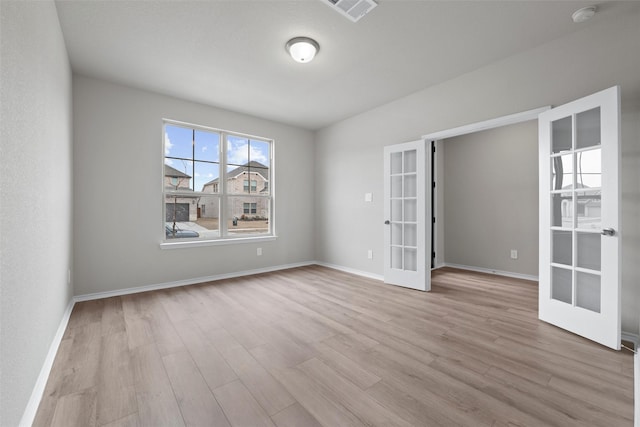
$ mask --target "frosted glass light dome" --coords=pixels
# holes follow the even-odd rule
[[[315,56],[319,50],[319,44],[315,40],[305,37],[297,37],[288,41],[285,47],[287,51],[296,62],[303,63],[310,62]]]

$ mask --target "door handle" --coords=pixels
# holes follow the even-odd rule
[[[390,223],[389,219],[388,221],[387,219],[384,223],[385,225],[389,225]]]
[[[606,228],[601,231],[602,236],[603,235],[614,236],[616,232],[615,231],[613,228]]]

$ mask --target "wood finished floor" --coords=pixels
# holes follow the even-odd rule
[[[72,314],[35,419],[34,426],[232,426],[325,427],[370,425],[389,426],[575,426],[631,426],[633,414],[633,358],[629,352],[609,350],[537,320],[537,286],[534,282],[446,269],[433,272],[433,291],[426,293],[385,285],[376,281],[316,266],[254,276],[78,303]]]

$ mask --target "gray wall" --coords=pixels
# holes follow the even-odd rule
[[[534,276],[538,276],[538,145],[537,120],[447,139],[443,142],[442,154],[444,159],[444,233],[445,263],[484,268]],[[518,260],[510,259],[510,249],[518,249]]]
[[[313,136],[311,132],[248,116],[81,76],[73,76],[74,142],[74,236],[75,294],[80,295],[205,277],[314,260],[313,234],[314,214],[313,181],[314,175]],[[163,239],[162,222],[162,118],[172,119],[275,139],[275,183],[277,240],[254,243],[162,250],[158,244]],[[256,256],[256,247],[263,247],[263,256]]]
[[[380,255],[383,249],[382,160],[383,146],[419,139],[421,135],[548,105],[559,105],[617,84],[621,85],[623,113],[622,211],[623,243],[622,267],[623,287],[623,331],[638,332],[640,265],[638,258],[638,208],[640,204],[640,184],[637,173],[640,163],[638,152],[637,113],[640,109],[640,57],[637,53],[640,36],[640,15],[636,13],[614,21],[601,20],[593,25],[566,37],[505,59],[333,125],[318,132],[316,139],[316,256],[318,260],[380,275],[384,274]],[[364,192],[374,192],[374,202],[367,204],[362,202]],[[366,260],[366,249],[374,249],[374,261]],[[343,184],[346,176],[353,177],[348,186]]]
[[[16,426],[20,421],[58,327],[72,296],[72,286],[67,281],[67,271],[71,266],[72,241],[71,218],[72,201],[71,164],[72,147],[71,122],[71,73],[54,2],[13,2],[1,1],[0,6],[1,21],[0,136],[0,159],[2,163],[0,213],[0,426]]]

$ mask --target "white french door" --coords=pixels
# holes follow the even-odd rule
[[[540,319],[612,348],[620,350],[620,303],[619,166],[620,106],[619,87],[614,87],[541,113],[539,117],[539,163],[540,223],[539,315]]]
[[[427,242],[431,242],[431,227],[427,227],[427,218],[431,218],[430,205],[427,206],[426,200],[431,200],[431,186],[427,184],[427,170],[431,164],[430,158],[431,154],[430,150],[426,150],[426,144],[423,140],[384,147],[384,212],[385,216],[384,247],[384,279],[386,283],[426,291],[430,291],[430,247],[427,251]]]

